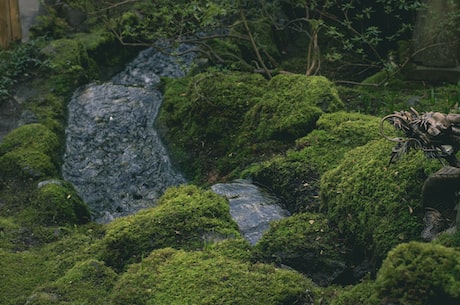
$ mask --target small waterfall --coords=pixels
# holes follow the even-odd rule
[[[66,132],[66,151],[64,156],[63,177],[72,183],[81,197],[90,207],[94,214],[94,219],[99,222],[107,222],[116,217],[134,213],[140,209],[153,205],[167,187],[184,183],[184,177],[172,167],[166,150],[154,128],[154,122],[162,101],[162,95],[155,87],[160,81],[160,76],[181,77],[186,73],[179,67],[191,64],[193,54],[181,58],[179,63],[177,58],[165,55],[148,48],[140,54],[124,71],[113,77],[112,81],[101,84],[90,84],[79,89],[75,92],[68,106],[69,117]]]

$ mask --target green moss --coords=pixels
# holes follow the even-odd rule
[[[254,140],[259,142],[273,139],[283,141],[291,141],[305,135],[311,131],[315,126],[316,121],[323,111],[334,111],[340,109],[343,105],[339,98],[336,90],[332,83],[323,77],[308,77],[301,75],[278,75],[270,80],[268,89],[265,94],[260,100],[248,113],[245,120],[246,121],[248,133],[253,129]]]
[[[20,127],[12,131],[5,137],[0,145],[0,177],[19,179],[31,178],[35,179],[39,178],[50,177],[57,175],[57,167],[59,163],[59,159],[58,155],[59,149],[59,140],[57,136],[47,128],[40,124],[28,124]]]
[[[44,225],[53,225],[78,224],[87,223],[90,219],[90,213],[88,207],[78,195],[70,183],[63,181],[58,181],[55,183],[50,183],[41,187],[36,191],[32,200],[32,207],[34,208],[36,221]]]
[[[410,243],[401,244],[390,252],[380,268],[375,282],[377,287],[378,295],[380,299],[389,299],[400,304],[407,305],[418,305],[441,304],[451,305],[460,303],[460,259],[459,250],[429,243],[410,242]]]
[[[54,84],[53,92],[58,95],[68,96],[78,86],[90,80],[98,77],[98,72],[93,63],[88,56],[87,52],[83,45],[78,40],[66,39],[52,40],[47,47],[43,48],[42,52],[49,58],[51,67],[53,68],[53,72],[48,81]]]
[[[265,162],[254,165],[245,170],[242,175],[251,177],[256,181],[268,187],[282,198],[286,208],[291,212],[304,211],[318,211],[319,176],[328,170],[337,166],[341,161],[346,151],[366,143],[371,140],[380,138],[379,130],[380,118],[362,114],[339,111],[332,113],[325,113],[318,119],[316,129],[304,137],[297,140],[294,148],[287,151],[284,155],[275,157]],[[391,135],[391,130],[386,132]]]
[[[172,149],[173,158],[179,161],[179,165],[191,180],[207,180],[212,170],[216,176],[224,176],[252,157],[248,151],[238,151],[234,148],[237,144],[237,139],[240,135],[245,112],[257,102],[257,98],[261,96],[265,90],[267,81],[259,75],[239,73],[210,73],[199,74],[192,78],[179,80],[167,81],[165,85],[165,96],[157,122],[161,133],[166,137],[166,141]]]
[[[110,265],[120,269],[127,263],[139,261],[144,256],[154,249],[169,247],[189,249],[201,249],[212,240],[240,236],[236,225],[230,217],[228,202],[222,197],[210,191],[205,191],[193,185],[169,188],[158,202],[158,206],[144,210],[134,215],[117,219],[107,225],[107,232],[101,243],[101,258]]]
[[[271,223],[270,228],[256,245],[254,251],[257,258],[265,262],[275,262],[279,264],[286,265],[309,276],[318,284],[323,285],[327,285],[337,278],[345,268],[345,264],[343,256],[345,252],[344,246],[340,244],[337,233],[328,225],[328,221],[322,214],[306,213],[300,213]]]
[[[27,100],[25,107],[26,108],[34,113],[37,117],[38,122],[46,127],[57,135],[62,139],[64,135],[65,124],[66,114],[66,103],[64,98],[50,93],[46,94],[41,94],[37,97],[33,98]]]
[[[233,304],[287,304],[296,304],[306,300],[306,290],[315,293],[318,289],[310,281],[299,274],[288,270],[277,269],[270,265],[244,263],[224,256],[216,255],[206,252],[188,252],[168,248],[154,251],[140,263],[130,266],[127,272],[123,274],[114,289],[111,300],[115,304]]]
[[[440,167],[439,162],[426,159],[420,152],[413,152],[389,167],[388,162],[393,144],[382,139],[373,141],[352,150],[346,154],[340,165],[324,174],[321,180],[321,197],[323,207],[332,223],[334,223],[355,249],[362,249],[379,261],[393,247],[401,242],[418,239],[422,228],[423,209],[420,195],[422,185],[428,174],[433,172]]]
[[[1,272],[0,291],[0,303],[7,305],[25,304],[30,301],[32,303],[34,292],[39,292],[39,287],[53,283],[61,277],[65,276],[67,272],[79,262],[84,262],[93,256],[91,245],[99,233],[98,225],[92,225],[90,226],[80,226],[79,228],[63,230],[56,228],[48,232],[53,235],[55,242],[37,247],[28,247],[28,250],[21,251],[17,248],[12,251],[2,248],[0,251],[0,268]],[[42,304],[52,304],[51,300],[47,303],[43,298],[52,296],[51,294],[41,293]],[[20,246],[15,232],[15,245]],[[71,283],[67,282],[68,289],[72,287]]]
[[[340,291],[337,296],[332,299],[330,305],[379,305],[381,304],[378,299],[375,295],[376,290],[374,281],[366,280],[354,286],[349,286]],[[390,299],[387,300],[390,301]]]
[[[105,266],[102,262],[93,259],[89,259],[77,263],[74,267],[68,270],[65,275],[53,282],[42,286],[29,297],[27,303],[36,305],[41,304],[107,304],[107,298],[117,278],[116,273],[111,269]]]

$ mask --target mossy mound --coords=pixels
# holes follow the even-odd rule
[[[59,160],[59,139],[55,134],[42,124],[26,124],[14,130],[5,136],[0,146],[0,178],[9,179],[35,179],[56,176],[58,172]]]
[[[378,273],[375,281],[377,289],[377,294],[380,299],[394,300],[392,303],[416,305],[422,305],[439,304],[452,305],[460,303],[460,253],[458,249],[450,248],[430,243],[410,242],[398,246],[389,253]]]
[[[111,298],[112,304],[251,304],[255,305],[262,304],[301,304],[306,301],[307,291],[314,293],[317,289],[314,284],[299,273],[287,270],[277,269],[270,265],[258,264],[252,264],[209,253],[207,251],[191,252],[167,248],[154,251],[140,263],[132,265],[121,277],[114,289]]]
[[[375,291],[375,282],[367,279],[356,285],[352,286],[348,286],[338,292],[336,296],[331,300],[330,305],[375,305],[388,304],[386,303],[381,303],[376,296]],[[390,299],[387,301],[391,301]]]
[[[267,90],[260,100],[246,115],[246,128],[254,138],[255,142],[269,141],[267,140],[292,141],[307,134],[315,127],[316,121],[323,111],[332,112],[344,107],[332,82],[323,77],[309,77],[301,75],[287,75],[281,74],[272,78],[269,83]]]
[[[340,244],[337,233],[329,226],[327,221],[322,214],[306,213],[300,213],[290,217],[271,223],[270,228],[256,245],[254,250],[255,256],[265,262],[274,262],[282,265],[286,265],[308,276],[316,283],[323,286],[331,284],[346,269],[344,257],[340,257],[345,253],[344,247]]]
[[[176,80],[168,80],[165,84],[164,100],[157,121],[158,128],[171,149],[173,157],[188,177],[192,180],[201,180],[212,171],[217,172],[217,175],[226,175],[249,157],[243,153],[231,156],[232,150],[239,136],[245,113],[254,105],[265,90],[267,81],[258,75],[239,73],[222,73],[210,72],[197,75],[193,77]]]
[[[77,40],[69,39],[60,39],[51,41],[49,45],[42,49],[42,53],[49,58],[53,73],[49,77],[48,82],[54,85],[53,91],[55,94],[64,96],[68,95],[77,87],[92,79],[96,79],[98,76],[98,70],[93,61],[89,58],[86,50],[82,43]]]
[[[275,157],[267,161],[253,165],[243,172],[242,176],[250,176],[257,182],[266,186],[282,198],[286,208],[293,213],[301,211],[317,211],[319,207],[319,179],[320,175],[338,165],[346,152],[358,146],[365,145],[368,141],[380,138],[379,129],[380,119],[376,117],[362,114],[339,111],[332,113],[323,113],[316,123],[316,129],[304,137],[297,140],[294,148],[287,151],[285,155]]]
[[[211,191],[206,191],[192,185],[185,185],[168,189],[159,200],[156,207],[141,211],[134,215],[117,219],[107,225],[107,232],[101,243],[101,258],[110,265],[120,269],[127,263],[138,262],[141,258],[154,249],[169,247],[188,249],[201,249],[210,241],[239,236],[239,232],[236,223],[231,219],[228,202],[222,197],[217,195]]]
[[[104,263],[93,259],[89,259],[77,263],[74,267],[68,270],[65,275],[53,282],[42,286],[28,298],[27,303],[35,305],[43,304],[107,304],[107,299],[111,290],[115,283],[118,275],[110,268],[105,266]]]
[[[355,250],[364,251],[378,262],[385,257],[387,252],[396,245],[402,242],[419,239],[422,228],[423,207],[421,197],[421,188],[428,175],[440,167],[439,162],[427,159],[421,152],[413,152],[401,159],[397,163],[388,165],[393,144],[383,139],[373,141],[352,150],[347,153],[340,164],[323,175],[321,181],[321,196],[323,209],[327,214],[330,221],[337,226],[347,241],[349,247]]]
[[[34,211],[34,217],[38,223],[45,225],[57,225],[80,224],[89,222],[91,218],[89,208],[78,195],[70,183],[56,180],[42,186],[34,194],[32,201],[32,207]]]

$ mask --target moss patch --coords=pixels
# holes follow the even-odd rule
[[[36,222],[46,225],[82,224],[87,223],[90,219],[90,213],[88,207],[80,198],[70,183],[63,181],[58,181],[54,183],[49,183],[41,187],[36,191],[32,200],[32,207],[35,211]]]
[[[59,140],[56,135],[43,125],[39,124],[28,124],[20,127],[12,131],[5,137],[0,145],[0,178],[9,179],[22,179],[51,177],[56,175],[59,162],[58,151],[59,153]]]
[[[286,265],[309,276],[318,284],[325,286],[334,281],[345,269],[345,261],[342,256],[345,252],[344,246],[340,244],[338,236],[328,224],[328,222],[322,214],[304,213],[300,213],[290,217],[271,223],[270,228],[256,245],[254,250],[256,257],[266,262],[275,262],[279,264]]]
[[[299,304],[306,300],[306,290],[316,293],[315,285],[298,273],[286,270],[278,269],[268,265],[246,263],[206,252],[186,252],[182,250],[174,250],[169,248],[154,251],[140,263],[131,266],[118,282],[112,295],[111,301],[115,304],[252,304]]]
[[[239,236],[237,225],[230,217],[228,202],[222,197],[210,191],[205,191],[193,185],[169,188],[158,202],[158,206],[144,210],[134,215],[117,219],[107,225],[107,232],[101,243],[102,250],[101,255],[102,259],[110,265],[120,269],[127,263],[137,262],[144,256],[154,249],[169,247],[188,249],[201,249],[210,240]]]
[[[443,246],[427,243],[411,242],[409,243],[401,244],[389,253],[377,275],[376,284],[379,298],[393,300],[401,304],[421,305],[438,304],[454,305],[460,302],[460,257],[458,249],[448,248]]]
[[[251,177],[256,181],[266,186],[282,198],[286,208],[291,212],[306,211],[318,211],[319,205],[319,178],[324,172],[337,166],[341,161],[345,153],[353,148],[366,144],[368,141],[380,138],[379,129],[380,118],[356,113],[339,112],[325,113],[318,119],[316,129],[304,137],[297,140],[294,148],[289,150],[283,155],[275,157],[267,161],[253,165],[245,170],[242,175]],[[386,133],[391,134],[391,130]]]
[[[339,229],[354,249],[360,248],[372,255],[378,260],[383,258],[389,250],[399,243],[410,240],[418,240],[422,227],[422,218],[423,212],[420,195],[422,185],[427,176],[440,166],[439,162],[426,159],[420,152],[413,152],[402,159],[398,163],[387,166],[393,144],[383,140],[376,140],[348,152],[340,165],[324,174],[321,180],[321,193],[322,205],[329,218]]]

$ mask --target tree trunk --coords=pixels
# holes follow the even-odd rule
[[[7,49],[11,41],[20,41],[22,37],[21,23],[20,20],[19,4],[18,0],[0,0],[0,48]]]

